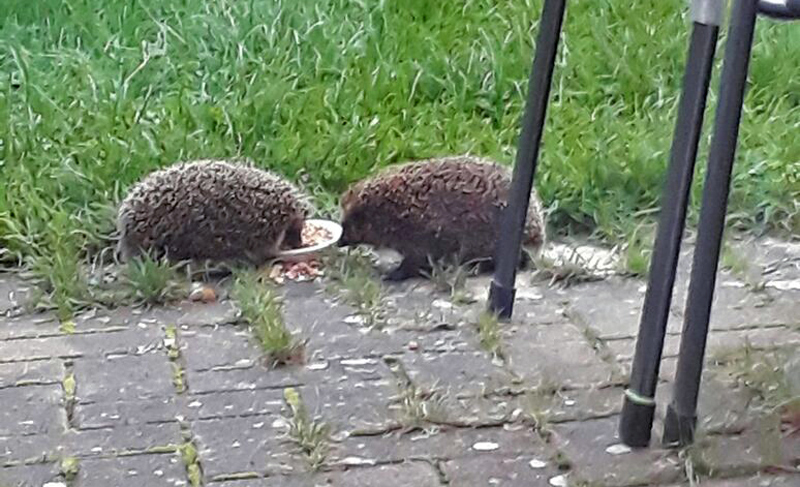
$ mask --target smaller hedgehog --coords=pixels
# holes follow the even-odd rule
[[[145,253],[158,258],[165,257],[172,261],[191,260],[241,261],[259,265],[274,257],[283,248],[295,248],[301,246],[301,233],[305,220],[311,209],[297,188],[278,176],[248,164],[239,164],[218,160],[201,160],[176,164],[148,175],[131,189],[118,210],[117,227],[120,237],[118,250],[123,261]]]
[[[430,272],[431,262],[444,262],[452,264],[477,263],[483,272],[492,270],[501,210],[506,206],[511,177],[505,168],[490,161],[471,156],[456,156],[413,162],[391,167],[366,180],[356,183],[341,197],[343,233],[339,246],[363,244],[395,250],[403,256],[401,264],[385,276],[385,280],[401,280]],[[545,223],[541,204],[535,191],[531,196],[522,246],[536,254],[542,249],[545,238]],[[520,265],[527,264],[527,253],[521,252]]]

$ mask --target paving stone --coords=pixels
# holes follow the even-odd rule
[[[59,329],[60,323],[53,313],[37,313],[17,316],[7,318],[3,318],[3,326],[0,327],[0,340],[4,340],[20,338],[33,338],[47,336],[55,336],[61,334]]]
[[[260,361],[263,355],[254,341],[251,334],[244,326],[228,325],[229,326],[206,327],[199,327],[180,332],[179,341],[181,352],[186,364],[187,369],[199,371],[208,370],[215,367],[251,365]]]
[[[175,421],[179,413],[179,408],[173,397],[157,397],[151,399],[128,401],[101,402],[75,405],[74,412],[75,423],[78,428],[85,429],[105,428],[150,423],[157,423]]]
[[[324,472],[313,475],[273,476],[243,480],[237,480],[209,483],[208,487],[268,487],[272,486],[289,487],[372,487],[378,485],[385,487],[407,487],[411,486],[430,487],[437,487],[442,486],[433,467],[423,462],[408,462],[395,465],[385,465],[353,468],[345,471]]]
[[[59,471],[57,465],[52,463],[39,464],[15,466],[11,467],[0,468],[0,485],[12,487],[41,487],[46,483],[51,481],[57,479]]]
[[[502,368],[493,364],[487,353],[479,351],[469,353],[405,353],[399,357],[404,369],[415,385],[428,390],[442,390],[447,394],[459,396],[479,395],[512,387],[513,376]]]
[[[279,414],[194,421],[191,425],[191,429],[197,441],[199,457],[206,477],[210,479],[221,476],[241,473],[252,472],[262,475],[288,474],[305,471],[305,464],[296,452],[296,448],[285,435],[285,419]]]
[[[186,417],[194,420],[270,414],[279,414],[284,406],[283,389],[256,389],[254,390],[246,390],[214,392],[203,394],[193,394],[185,397],[186,409]]]
[[[31,286],[18,276],[10,273],[0,272],[0,315],[15,311],[24,306],[28,302],[30,294]]]
[[[241,390],[250,390],[314,384],[349,383],[357,384],[363,381],[386,379],[392,377],[391,372],[381,360],[372,360],[366,365],[347,365],[362,359],[320,360],[315,358],[302,366],[291,366],[268,368],[260,364],[250,366],[211,370],[198,372],[190,370],[186,372],[189,390],[194,393],[202,393]]]
[[[551,398],[542,397],[532,393],[522,397],[520,403],[525,413],[530,414],[532,411],[542,413],[548,422],[557,423],[572,421],[581,421],[607,417],[616,414],[621,410],[623,398],[623,389],[618,387],[607,387],[598,389],[580,389],[561,391]]]
[[[50,360],[45,361],[21,362],[0,364],[0,389],[17,386],[28,385],[43,385],[60,383],[64,375],[64,370],[62,365],[56,361]]]
[[[775,476],[766,474],[742,478],[724,479],[703,479],[702,482],[703,487],[794,487],[800,484],[800,473],[793,475]]]
[[[170,396],[174,394],[174,387],[172,383],[172,368],[164,352],[158,350],[140,355],[126,355],[113,358],[99,359],[83,359],[75,361],[73,371],[77,385],[76,396],[80,403],[124,401]]]
[[[63,449],[61,442],[61,436],[54,434],[32,434],[34,435],[0,437],[0,467],[8,465],[23,463],[41,463],[47,461],[52,461],[61,456],[60,453]]]
[[[306,487],[324,487],[315,481],[311,475],[275,475],[266,477],[252,478],[233,480],[225,480],[218,482],[206,483],[208,487]]]
[[[602,361],[592,347],[585,341],[581,332],[572,325],[566,324],[561,326],[545,326],[519,327],[511,338],[507,339],[505,348],[511,369],[520,376],[526,379],[526,383],[535,385],[545,381],[568,387],[584,387],[597,386],[611,381],[614,375],[614,368]]]
[[[350,487],[372,487],[378,485],[385,487],[404,487],[408,486],[431,487],[438,487],[442,485],[439,481],[438,475],[432,466],[424,462],[408,462],[396,465],[383,465],[367,468],[360,468],[339,472],[328,472],[317,475],[314,479],[314,486],[339,486],[346,485]]]
[[[614,359],[621,362],[631,362],[635,354],[636,338],[622,338],[618,339],[604,340],[604,344],[611,353]],[[667,335],[664,342],[664,346],[662,350],[662,359],[677,357],[679,352],[680,342],[680,335]]]
[[[776,430],[770,431],[762,424],[747,430],[741,434],[731,435],[709,436],[699,440],[697,451],[698,458],[707,469],[719,476],[730,476],[746,474],[753,474],[766,468],[779,466],[783,468],[800,472],[800,437],[796,434],[792,436],[788,436]]]
[[[793,324],[800,323],[798,312],[800,308],[800,292],[781,292],[770,289],[760,293],[752,292],[744,288],[728,288],[719,283],[716,290],[710,322],[711,329],[732,329],[747,328],[757,326],[767,326]]]
[[[381,381],[365,381],[357,384],[347,383],[335,384],[328,386],[306,386],[301,389],[301,395],[309,413],[319,417],[337,433],[358,431],[362,433],[371,432],[381,432],[397,424],[397,419],[389,408],[390,401],[398,392],[395,382],[387,380]]]
[[[63,437],[61,450],[68,455],[82,457],[93,457],[161,450],[167,447],[173,447],[183,442],[179,423],[174,423],[144,424],[127,427],[108,428],[76,431],[71,429]]]
[[[161,337],[152,334],[155,330],[149,333],[145,330],[137,329],[115,329],[114,331],[99,333],[77,333],[70,335],[62,335],[45,338],[31,338],[0,341],[0,362],[27,361],[51,358],[101,357],[112,354],[134,354],[159,347],[161,343]]]
[[[379,436],[350,437],[332,447],[330,461],[332,465],[351,465],[355,459],[361,463],[380,462],[398,462],[406,460],[422,460],[491,457],[515,457],[521,455],[528,455],[538,458],[549,455],[547,447],[536,433],[529,428],[519,425],[511,425],[507,427],[475,428],[442,428],[425,432],[416,432],[403,435],[398,432],[394,432]],[[489,451],[475,449],[474,444],[487,443],[496,445],[496,449]]]
[[[217,301],[212,303],[199,303],[185,302],[180,304],[176,310],[180,315],[174,320],[177,325],[183,327],[210,326],[214,326],[233,323],[237,320],[238,311],[231,301]]]
[[[178,456],[173,454],[160,454],[158,455],[139,455],[102,459],[88,459],[80,461],[76,483],[78,487],[149,487],[172,486],[188,486],[183,465]]]
[[[573,463],[574,471],[571,475],[587,482],[592,482],[606,486],[639,485],[650,485],[674,482],[678,480],[682,474],[682,463],[673,452],[660,450],[654,446],[649,449],[634,450],[626,454],[616,455],[606,452],[607,448],[620,442],[617,435],[619,417],[570,423],[557,424],[552,427],[554,434],[554,445]]]
[[[444,462],[441,467],[448,481],[448,485],[455,487],[486,486],[519,487],[546,486],[550,485],[548,480],[561,474],[555,465],[545,456],[539,458],[528,455],[511,457],[487,456],[460,458]],[[536,468],[531,468],[531,461]],[[540,462],[546,463],[542,468]]]
[[[41,385],[0,389],[0,432],[0,436],[39,434],[47,433],[58,434],[62,432],[66,424],[65,412],[61,406],[62,396],[62,389],[60,385]]]
[[[572,288],[570,294],[571,303],[569,307],[569,313],[576,319],[581,321],[575,324],[587,326],[595,330],[600,339],[629,338],[634,337],[638,334],[639,320],[644,294],[642,290],[644,283],[637,280],[622,280],[617,277],[603,281],[583,284]],[[680,327],[674,326],[674,332],[679,331]]]
[[[698,397],[698,429],[706,433],[712,433],[741,430],[750,425],[755,417],[753,410],[749,408],[752,397],[748,391],[708,369],[703,375],[700,391]],[[670,402],[672,397],[673,381],[660,383],[656,391],[656,395],[661,403],[658,413],[663,417],[665,413],[666,405]]]

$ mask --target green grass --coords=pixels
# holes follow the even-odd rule
[[[241,318],[250,328],[255,338],[265,353],[269,361],[275,364],[295,363],[303,359],[304,343],[295,338],[284,323],[282,302],[275,292],[256,271],[237,271],[231,294],[241,312]]]
[[[134,298],[147,304],[162,304],[185,297],[187,293],[186,279],[181,276],[178,270],[179,264],[172,264],[165,260],[157,260],[145,255],[141,257],[133,259],[126,264],[123,278],[131,294]]]
[[[541,0],[377,1],[323,0],[318,2],[199,0],[174,2],[110,0],[3,0],[0,13],[0,259],[13,264],[22,259],[46,277],[60,308],[82,297],[82,285],[59,295],[64,276],[75,276],[76,256],[105,246],[114,206],[132,183],[151,170],[181,159],[243,155],[299,181],[328,204],[349,184],[379,167],[403,160],[470,151],[512,163]],[[685,0],[600,1],[570,2],[556,73],[537,186],[545,203],[552,208],[551,222],[556,232],[587,230],[612,239],[623,238],[658,200],[672,133],[688,37]],[[796,137],[799,113],[800,30],[791,25],[759,22],[731,199],[732,223],[748,228],[800,230],[800,138]],[[63,224],[67,220],[71,242],[55,242],[52,233]],[[699,185],[694,185],[693,206],[699,204]]]

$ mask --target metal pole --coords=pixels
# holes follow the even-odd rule
[[[702,372],[708,328],[724,226],[731,175],[735,154],[757,12],[757,0],[736,0],[732,12],[721,76],[719,97],[703,195],[696,246],[694,256],[672,401],[665,417],[663,441],[668,444],[690,444],[693,440],[696,423],[696,407]]]
[[[511,318],[515,293],[515,279],[520,256],[522,235],[533,184],[545,119],[555,61],[567,0],[545,0],[539,24],[539,29],[534,60],[529,79],[528,94],[507,206],[502,213],[500,233],[495,254],[495,274],[489,291],[489,309],[503,319]]]
[[[693,26],[688,53],[681,98],[676,122],[666,183],[662,195],[662,206],[657,236],[651,261],[648,284],[643,306],[629,389],[625,393],[619,428],[621,441],[630,446],[643,447],[649,444],[655,408],[655,393],[669,314],[687,207],[704,115],[717,40],[724,7],[722,0],[693,1],[692,10]]]

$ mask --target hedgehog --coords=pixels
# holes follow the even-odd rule
[[[383,276],[383,280],[396,281],[428,274],[434,262],[459,265],[474,263],[481,272],[492,271],[501,210],[506,206],[511,179],[509,170],[492,161],[474,156],[452,156],[412,162],[390,167],[369,178],[353,184],[341,198],[343,234],[339,246],[364,244],[379,248],[388,248],[401,254],[403,259],[398,267]],[[524,267],[530,262],[530,254],[537,256],[545,242],[545,222],[541,203],[535,190],[531,196],[523,237],[519,266]]]
[[[284,249],[301,247],[303,222],[312,210],[307,200],[294,185],[274,174],[254,167],[251,162],[232,162],[220,160],[200,160],[191,162],[182,162],[151,173],[133,187],[119,207],[117,221],[119,237],[118,254],[124,260],[147,254],[155,258],[165,258],[171,261],[206,260],[225,262],[242,262],[260,266]]]

